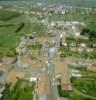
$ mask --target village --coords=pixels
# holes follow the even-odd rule
[[[42,26],[44,25],[46,27],[46,31],[44,30],[44,31],[46,34],[42,35],[43,33],[42,33],[43,31],[40,30],[41,34],[39,34],[39,31],[36,32],[35,31],[30,32],[20,37],[20,39],[18,45],[16,45],[15,50],[16,51],[15,56],[10,56],[10,53],[9,56],[7,55],[0,58],[0,100],[5,100],[7,97],[10,98],[10,95],[14,90],[17,94],[11,98],[10,100],[15,100],[15,99],[11,99],[17,97],[17,95],[20,95],[16,91],[18,91],[21,92],[21,95],[24,95],[29,96],[29,100],[77,100],[79,96],[80,98],[79,100],[87,100],[87,99],[95,100],[96,99],[95,91],[96,91],[96,42],[95,39],[96,39],[96,35],[92,36],[90,34],[93,33],[90,31],[90,29],[86,29],[87,24],[89,21],[91,21],[91,17],[88,17],[88,20],[87,17],[85,18],[85,14],[86,14],[86,16],[89,16],[92,11],[96,11],[96,8],[92,9],[92,8],[85,8],[85,7],[78,8],[78,7],[71,7],[71,6],[56,6],[56,5],[47,6],[47,7],[42,5],[35,5],[34,7],[30,8],[32,11],[30,12],[28,9],[26,11],[24,11],[23,7],[21,9],[19,8],[19,10],[17,8],[15,8],[16,6],[12,9],[11,8],[7,8],[7,10],[16,11],[17,12],[17,9],[19,13],[23,13],[28,16],[27,17],[29,19],[30,23],[37,23],[41,24],[42,23]],[[79,11],[82,12],[80,13],[81,16],[79,16],[80,18],[79,19],[77,19],[78,16],[72,17],[74,13],[76,14],[76,11]],[[29,93],[31,87],[32,89],[31,91],[32,91],[31,95],[28,94],[28,95],[26,94],[26,91]],[[8,96],[6,91],[7,91],[7,87],[10,94]],[[20,98],[23,98],[24,100],[26,100],[26,97],[21,96]],[[30,14],[34,15],[31,19]],[[20,87],[18,86],[18,82],[21,84]],[[30,99],[32,94],[33,99]],[[0,9],[3,9],[1,5]],[[17,88],[17,90],[15,91],[14,89]],[[23,89],[24,93],[21,92]],[[70,14],[72,18],[70,19]],[[92,15],[93,19],[95,19]],[[27,91],[27,88],[29,89],[29,90]],[[3,94],[5,90],[5,94]],[[20,99],[16,99],[16,100],[20,100]],[[22,28],[21,26],[19,29]],[[28,87],[27,87],[27,84],[28,84]],[[18,89],[18,87],[19,87],[20,89]],[[86,35],[87,32],[88,34]],[[81,18],[81,16],[83,17]],[[65,18],[64,20],[63,18]],[[0,22],[1,24],[2,22]],[[39,29],[38,27],[37,29]],[[17,86],[16,88],[15,86]],[[60,14],[60,17],[59,14]],[[16,30],[17,33],[17,30]],[[9,88],[8,87],[9,86]]]

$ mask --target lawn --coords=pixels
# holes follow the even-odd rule
[[[0,100],[33,100],[33,94],[35,86],[35,83],[34,82],[30,82],[26,80],[20,80],[22,79],[18,80],[18,81],[14,87],[10,87],[12,86],[7,84],[6,87],[7,88],[3,91],[3,95],[1,99]]]
[[[28,48],[32,50],[39,50],[40,51],[42,47],[42,45],[40,44],[33,45],[35,44],[31,45],[29,45]]]
[[[4,56],[16,56],[16,52],[15,49],[16,47],[19,43],[21,37],[27,34],[34,32],[37,37],[40,36],[44,36],[45,34],[46,28],[42,25],[44,24],[38,23],[30,23],[28,17],[29,19],[28,15],[20,14],[16,12],[10,11],[3,9],[1,10],[0,11],[0,20],[3,22],[0,22],[0,58],[2,58]]]
[[[0,9],[0,20],[3,21],[7,21],[16,17],[19,17],[21,14],[17,12],[13,11],[11,11],[4,9]]]
[[[0,58],[1,58],[6,55],[9,56],[15,56],[16,54],[15,49],[19,42],[20,38],[24,33],[25,32],[19,33],[21,32],[17,32],[17,31],[22,24],[21,20],[20,22],[21,16],[23,21],[24,20],[24,16],[23,18],[20,13],[12,11],[11,11],[4,9],[0,9],[0,21],[3,21],[1,22],[0,23]],[[19,24],[14,24],[18,22],[19,22]],[[20,31],[23,29],[19,30]]]
[[[96,32],[96,22],[93,21],[93,22],[87,24],[86,28]]]
[[[4,25],[0,27],[0,55],[1,57],[7,55],[10,50],[15,49],[18,44],[21,37],[28,33],[28,34],[34,32],[36,33],[34,35],[38,37],[39,35],[39,37],[44,36],[46,35],[45,31],[46,31],[42,24],[37,23],[33,24],[27,23],[21,23],[17,25],[10,25],[6,26],[6,24],[4,27]],[[15,56],[15,54],[11,55],[9,56]]]
[[[90,77],[86,78],[88,77],[84,78],[86,77],[82,78],[76,78],[72,80],[72,84],[74,88],[78,89],[81,93],[86,94],[91,96],[96,97],[96,77],[94,78]]]
[[[37,34],[33,34],[37,37],[43,37],[47,35],[46,33],[47,27],[46,27],[41,23],[34,23],[32,24],[31,25],[31,31],[36,33]]]
[[[58,88],[59,96],[62,97],[68,98],[70,100],[86,100],[88,99],[84,97],[79,95],[73,90],[71,92],[65,91],[62,90],[61,86],[58,86]]]
[[[7,26],[0,27],[0,56],[4,56],[7,55],[10,50],[14,51],[12,50],[14,49],[15,51],[15,48],[19,42],[20,38],[23,34],[21,33],[16,33],[15,31],[18,29],[19,25],[14,25],[10,26],[11,25]],[[13,56],[15,55],[14,53]]]

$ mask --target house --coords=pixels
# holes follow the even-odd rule
[[[87,71],[96,72],[96,66],[88,66],[87,69]]]
[[[61,81],[61,85],[63,90],[67,91],[71,91],[72,89],[70,79],[70,72],[68,68],[67,64],[64,63],[60,61],[60,59],[58,59],[57,61],[56,59],[55,66],[55,70],[56,78],[59,78]]]
[[[87,70],[89,71],[96,72],[96,60],[92,60],[91,64],[89,65],[91,66],[87,66]]]
[[[44,72],[39,72],[37,73],[33,72],[35,73],[31,73],[26,77],[29,77],[29,80],[31,75],[31,80],[35,80],[36,84],[36,89],[35,89],[38,96],[41,97],[47,95],[51,94],[50,93],[50,87],[49,78],[48,74]],[[43,100],[43,99],[39,99],[42,100]],[[46,99],[44,99],[44,100],[45,100]]]
[[[8,83],[12,83],[12,85],[15,85],[17,81],[18,78],[25,78],[26,74],[25,72],[15,70],[11,70],[8,75],[6,81]]]
[[[72,68],[71,72],[71,76],[74,77],[81,77],[82,76],[79,70],[73,70]]]
[[[14,57],[10,57],[6,56],[2,58],[3,65],[4,64],[13,64],[16,60],[16,58]]]

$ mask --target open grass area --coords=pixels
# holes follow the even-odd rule
[[[25,23],[25,25],[21,31],[22,33],[26,32],[24,33],[34,33],[32,34],[36,37],[43,37],[47,36],[46,31],[47,28],[41,23],[36,23],[38,22],[34,23]]]
[[[20,27],[22,24],[23,23],[19,22],[21,18],[21,15],[21,14],[17,12],[11,11],[4,9],[0,9],[0,21],[4,21],[0,23],[0,58],[1,58],[6,55],[9,56],[15,56],[16,54],[15,49],[19,42],[21,36],[24,35],[24,32],[19,33],[21,32],[19,32],[20,31],[23,29],[21,29],[20,28]],[[16,24],[18,20],[19,24]],[[24,19],[24,17],[22,17],[23,21]],[[17,33],[17,31],[19,28],[20,30],[18,31]]]
[[[62,90],[62,89],[61,85],[58,86],[58,90],[60,98],[61,97],[65,97],[69,99],[70,100],[94,100],[96,99],[91,99],[92,97],[95,98],[96,96],[96,75],[95,71],[94,73],[86,71],[82,71],[84,72],[81,72],[82,76],[81,78],[76,78],[72,77],[71,79],[72,87],[72,91],[66,91]]]
[[[21,14],[20,16],[16,17],[13,18],[5,22],[7,23],[5,24],[9,23],[7,24],[12,23],[18,23],[16,24],[21,23],[27,21],[24,19],[28,19],[25,17],[28,15]]]
[[[14,50],[15,52],[15,47],[18,45],[20,38],[23,34],[24,33],[16,33],[15,31],[18,29],[19,25],[15,25],[11,26],[8,26],[4,27],[6,26],[0,27],[0,56],[4,56],[8,54],[8,52],[11,52],[9,51],[14,52],[12,55],[10,53],[10,56],[12,56],[16,55],[15,54]]]
[[[1,57],[9,54],[10,56],[14,56],[15,55],[15,49],[16,47],[19,43],[20,37],[24,35],[25,34],[24,30],[23,32],[17,32],[19,33],[16,32],[20,26],[21,25],[8,25],[10,26],[6,26],[0,27],[0,55]],[[11,54],[7,53],[10,52],[13,54]],[[13,51],[14,53],[12,53]]]
[[[38,35],[40,37],[46,35],[45,31],[45,27],[44,29],[43,25],[37,23],[33,24],[27,23],[21,23],[17,25],[9,25],[5,26],[7,25],[4,26],[4,25],[0,27],[0,56],[4,56],[7,55],[10,50],[15,49],[19,42],[20,38],[26,34],[28,34],[34,32],[35,32],[34,36],[35,34],[38,38]],[[14,54],[10,55],[12,56],[16,55]]]
[[[2,58],[4,56],[16,56],[16,52],[15,49],[16,47],[19,43],[21,37],[27,34],[34,32],[37,37],[40,36],[44,36],[45,34],[46,28],[40,23],[31,23],[30,24],[28,15],[23,15],[22,13],[22,15],[12,11],[8,11],[4,9],[1,9],[0,12],[0,20],[3,22],[0,22],[0,58]]]
[[[81,71],[82,76],[91,77],[89,78],[93,77],[91,78],[96,78],[96,73],[91,71],[81,70]]]
[[[5,9],[0,9],[0,21],[7,21],[16,17],[20,16],[21,14],[17,12],[11,11],[9,11]]]
[[[94,22],[87,23],[86,29],[88,29],[92,31],[96,32],[96,22],[92,21]]]
[[[84,96],[78,95],[73,89],[71,92],[65,91],[62,90],[61,86],[58,86],[58,88],[59,96],[62,97],[68,98],[70,100],[87,100],[87,98],[83,97]]]
[[[39,50],[40,51],[42,47],[42,45],[41,44],[37,44],[35,45],[30,45],[27,47],[31,50]]]
[[[3,95],[1,99],[0,100],[33,100],[33,96],[34,92],[35,84],[34,82],[30,82],[26,80],[18,80],[18,81],[14,87],[11,87],[11,85],[6,85],[6,89],[3,91]]]
[[[82,13],[78,11],[76,12],[68,12],[64,14],[59,13],[57,14],[52,14],[51,19],[53,21],[63,21],[61,20],[66,21],[75,21],[88,22],[93,21],[93,23],[96,19],[96,15],[93,11],[93,13],[88,15],[89,14],[84,13],[86,14],[80,14]],[[83,11],[83,10],[82,9],[82,11]]]
[[[90,77],[90,78],[85,77],[87,78],[76,78],[72,80],[72,83],[73,87],[74,87],[80,91],[81,93],[86,94],[90,96],[96,97],[96,77],[94,78]]]

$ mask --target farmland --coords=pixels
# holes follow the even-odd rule
[[[0,19],[1,23],[0,24],[0,46],[1,44],[0,49],[0,55],[1,59],[2,57],[7,55],[8,56],[15,56],[16,54],[15,49],[19,42],[21,37],[27,34],[27,33],[31,33],[34,32],[38,34],[37,36],[41,36],[41,34],[44,35],[45,33],[45,27],[43,27],[43,25],[39,23],[31,24],[33,23],[28,22],[28,19],[26,18],[30,18],[26,15],[25,15],[13,12],[14,11],[8,11],[4,9],[0,10],[0,16],[1,14]]]
[[[25,4],[29,3],[27,4],[34,4],[38,2],[40,2],[45,3],[43,2],[48,3],[51,4],[49,3],[53,4],[55,3],[56,4],[62,4],[74,6],[83,6],[92,7],[96,7],[96,0],[27,0],[30,2],[26,2],[25,0],[25,3]],[[24,1],[24,0],[17,0],[18,1],[11,0],[11,3],[9,0],[5,0],[5,2],[4,1],[2,2],[3,4],[6,3],[6,2],[10,4],[24,5],[22,3],[22,1]],[[12,3],[12,1],[13,1],[13,2]]]
[[[7,10],[3,9],[1,10],[0,11],[0,21],[7,21],[13,18],[20,16],[20,13],[11,11],[11,12]],[[6,17],[6,15],[7,15],[7,16]]]

